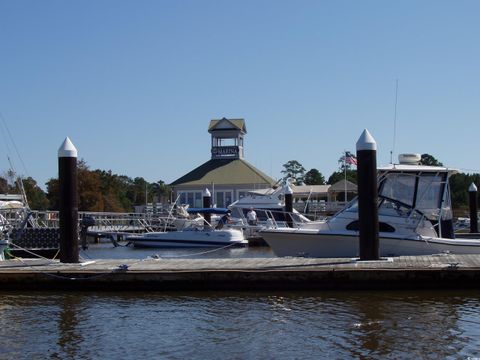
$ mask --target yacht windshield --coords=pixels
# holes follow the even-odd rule
[[[446,181],[446,173],[425,173],[420,172],[416,173],[387,173],[382,180],[378,196],[386,200],[384,205],[388,205],[389,202],[395,203],[397,208],[399,205],[412,208],[420,212],[430,219],[438,219],[440,213],[440,209],[442,205],[442,199]]]
[[[394,200],[408,206],[413,207],[414,203],[415,187],[415,182],[416,180],[414,174],[397,174],[391,173],[386,176],[380,189],[379,196]]]
[[[379,190],[378,194],[379,210],[379,215],[388,216],[402,216],[411,218],[418,218],[424,215],[427,219],[437,221],[440,217],[444,220],[452,217],[449,189],[448,188],[448,174],[445,172],[435,172],[437,173],[417,171],[419,172],[387,172],[380,175],[379,182]],[[358,212],[358,202],[354,200],[342,211],[349,212]]]
[[[439,211],[442,195],[444,183],[442,175],[432,174],[425,174],[419,177],[418,187],[417,194],[416,207],[421,211],[428,217],[438,217]]]

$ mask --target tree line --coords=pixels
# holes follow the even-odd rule
[[[153,183],[148,182],[142,177],[131,178],[127,176],[114,174],[110,171],[98,170],[90,170],[85,160],[79,160],[77,169],[78,177],[78,205],[80,211],[105,212],[132,212],[135,205],[141,205],[154,202],[166,202],[171,198],[171,188],[161,180]],[[34,210],[59,210],[59,182],[57,178],[51,178],[46,184],[46,192],[41,189],[32,177],[21,179],[30,208]],[[0,193],[17,193],[16,185],[6,180],[12,175],[8,174],[4,177],[0,177]]]
[[[143,177],[130,178],[124,175],[114,174],[110,171],[98,170],[90,170],[85,160],[78,160],[78,179],[79,211],[106,212],[133,212],[133,206],[152,202],[167,203],[171,198],[172,189],[162,180],[152,183],[147,182]],[[331,185],[345,178],[345,173],[348,181],[357,183],[357,173],[352,164],[347,162],[344,155],[338,160],[339,168],[326,179],[318,169],[313,168],[308,171],[296,160],[290,160],[282,166],[283,181],[292,181],[297,185]],[[46,184],[47,190],[43,191],[32,177],[22,178],[23,185],[31,210],[59,210],[59,186],[58,179],[52,177]],[[452,202],[457,217],[468,212],[468,188],[472,182],[480,187],[480,174],[470,174],[461,173],[453,175],[450,179],[450,186]],[[0,178],[0,193],[17,193],[13,172],[7,172],[5,176]],[[421,159],[422,165],[443,166],[443,164],[429,154],[422,154]]]

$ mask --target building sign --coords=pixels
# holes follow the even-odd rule
[[[239,147],[237,146],[226,146],[222,147],[212,147],[211,151],[213,157],[238,157],[239,153]]]

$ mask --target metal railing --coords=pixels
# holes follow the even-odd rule
[[[79,212],[78,217],[79,225],[84,218],[89,217],[95,219],[95,225],[90,227],[90,231],[131,232],[149,232],[172,228],[174,226],[173,222],[174,218],[165,214],[126,213],[83,212]],[[32,211],[26,209],[4,209],[0,210],[0,227],[5,228],[18,228],[27,221],[30,227],[39,228],[59,228],[59,216],[58,211]]]

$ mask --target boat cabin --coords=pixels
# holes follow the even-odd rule
[[[402,224],[415,229],[421,221],[428,220],[434,228],[437,236],[445,238],[454,238],[453,217],[448,180],[451,175],[458,171],[444,167],[428,166],[413,164],[403,164],[394,164],[378,169],[378,211],[380,232],[393,232],[397,230],[393,224],[400,224],[399,220],[403,219]],[[356,198],[346,207],[345,212],[358,212],[358,204]],[[359,221],[347,225],[347,230],[356,230]]]

